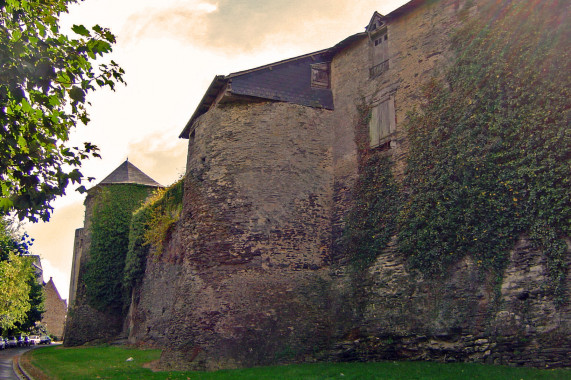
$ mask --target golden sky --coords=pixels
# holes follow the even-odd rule
[[[94,93],[89,99],[91,121],[88,126],[80,126],[72,135],[72,143],[92,142],[99,147],[102,158],[85,162],[82,168],[83,175],[97,178],[89,187],[101,181],[127,158],[137,167],[163,185],[171,184],[184,174],[186,157],[186,141],[177,138],[215,75],[232,73],[330,47],[351,35],[363,31],[374,11],[386,14],[404,4],[407,0],[123,0],[87,0],[70,8],[70,14],[62,18],[62,26],[69,28],[73,24],[83,24],[88,27],[98,24],[111,29],[119,39],[110,58],[125,68],[127,87],[117,87],[116,93],[107,90]],[[27,224],[26,229],[35,240],[32,252],[41,255],[45,281],[52,277],[62,297],[68,298],[75,229],[83,226],[83,197],[70,187],[67,195],[54,203],[55,211],[49,223]]]

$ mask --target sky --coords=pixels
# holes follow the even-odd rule
[[[102,158],[84,161],[81,171],[87,177],[94,177],[88,188],[100,182],[126,159],[162,185],[169,185],[179,179],[185,172],[187,140],[178,138],[215,75],[225,75],[331,47],[351,35],[363,31],[375,10],[386,15],[409,0],[124,0],[87,0],[70,7],[70,13],[61,17],[61,26],[68,31],[74,23],[90,27],[97,24],[109,28],[118,37],[112,53],[105,60],[113,59],[124,69],[127,86],[118,86],[115,91],[99,90],[88,97],[91,122],[86,126],[81,125],[72,133],[69,145],[77,146],[87,140],[99,147]],[[35,241],[31,251],[41,256],[45,282],[52,277],[62,298],[68,298],[75,229],[83,227],[84,197],[69,186],[66,195],[53,203],[54,212],[49,223],[26,224],[24,228]]]

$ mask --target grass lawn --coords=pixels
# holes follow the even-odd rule
[[[454,363],[446,364],[427,362],[386,362],[364,363],[324,363],[263,367],[235,370],[225,370],[214,372],[153,372],[149,369],[143,368],[142,364],[159,359],[160,350],[142,350],[107,346],[79,348],[67,348],[53,346],[31,350],[22,362],[33,366],[45,375],[37,378],[54,379],[176,379],[191,380],[208,379],[276,379],[381,379],[385,380],[398,379],[482,379],[490,380],[529,379],[571,379],[571,369],[540,369],[493,366],[469,363]],[[131,357],[133,361],[125,361]]]

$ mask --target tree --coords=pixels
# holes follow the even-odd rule
[[[44,294],[43,287],[38,281],[37,275],[33,265],[33,259],[25,256],[29,254],[28,248],[33,242],[25,232],[21,237],[18,231],[18,226],[14,221],[0,216],[0,332],[8,330],[16,330],[27,331],[40,320],[44,311]]]
[[[5,330],[10,329],[15,327],[17,323],[25,323],[27,315],[31,308],[30,299],[30,279],[33,278],[33,271],[30,262],[27,258],[10,253],[8,260],[0,261],[0,289],[3,289],[0,293],[0,329]]]
[[[70,131],[80,123],[87,124],[89,120],[86,97],[93,90],[106,87],[114,90],[116,83],[124,83],[123,78],[124,71],[113,61],[95,67],[95,60],[111,51],[116,38],[109,30],[96,25],[90,30],[80,24],[71,27],[77,38],[70,38],[61,32],[58,24],[60,15],[67,12],[68,6],[81,0],[0,0],[0,215],[15,212],[21,220],[25,218],[35,222],[39,218],[48,221],[52,208],[49,204],[57,197],[63,195],[69,182],[77,184],[80,192],[86,189],[80,184],[84,178],[79,169],[82,160],[92,157],[98,157],[97,147],[85,142],[83,147],[67,147]]]

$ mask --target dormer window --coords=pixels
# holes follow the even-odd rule
[[[311,64],[311,87],[320,88],[330,88],[330,62],[322,62],[324,63]]]
[[[367,27],[366,28],[366,32],[369,34],[370,38],[372,34],[377,33],[377,31],[381,31],[385,26],[386,28],[386,24],[384,21],[384,16],[378,13],[379,12],[374,12],[374,13]]]
[[[371,63],[370,70],[370,79],[374,78],[389,70],[388,30],[387,26],[383,19],[384,17],[377,12],[375,12],[367,28],[367,32],[369,36],[370,44],[370,59]]]
[[[372,23],[370,27],[370,31],[373,31],[383,26],[384,24],[379,18]]]

